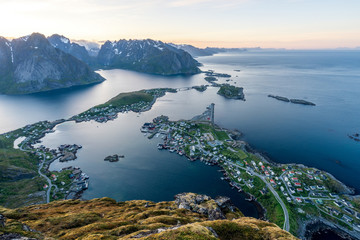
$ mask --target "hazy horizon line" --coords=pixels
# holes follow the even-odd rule
[[[44,35],[45,37],[49,37],[56,34],[68,38],[72,42],[78,43],[82,41],[98,44],[100,48],[100,46],[107,41],[111,41],[111,42],[115,41],[124,40],[144,40],[149,39],[163,42],[168,44],[170,43],[178,45],[190,45],[200,49],[211,48],[235,49],[251,49],[274,50],[360,50],[360,46],[348,47],[343,46],[331,47],[289,47],[274,47],[268,46],[270,47],[252,46],[225,46],[232,42],[223,41],[223,45],[205,44],[213,41],[206,40],[208,41],[191,41],[193,40],[186,41],[172,40],[168,41],[159,39],[155,39],[150,37],[142,38],[119,38],[116,40],[112,40],[108,39],[104,40],[86,39],[83,38],[79,39],[74,38],[70,38],[65,35],[56,33],[48,35],[38,32],[33,32],[29,34],[16,37],[4,37],[5,39],[10,40],[21,38],[27,36],[29,36],[34,33],[38,33]]]

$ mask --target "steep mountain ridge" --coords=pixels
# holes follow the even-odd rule
[[[98,52],[93,48],[88,49],[59,34],[55,34],[47,38],[43,35],[38,33],[32,33],[34,34],[11,40],[0,37],[0,94],[23,94],[32,93],[98,82],[105,80],[101,76],[93,72],[89,66],[96,68],[112,69],[117,68],[132,70],[146,73],[164,75],[193,74],[200,73],[199,64],[189,53],[179,48],[162,42],[149,39],[143,40],[131,40],[107,41],[103,44]]]
[[[149,39],[144,40],[121,40],[112,42],[107,40],[102,46],[97,57],[99,65],[109,69],[114,68],[120,68],[133,70],[141,72],[164,75],[187,74],[193,74],[201,72],[198,67],[199,63],[192,58],[190,54],[180,49],[175,48],[163,42]]]
[[[11,77],[11,73],[13,68],[13,52],[11,44],[11,42],[6,39],[0,36],[0,79],[6,79]]]
[[[0,39],[0,93],[7,94],[20,94],[44,91],[98,82],[105,80],[101,76],[95,73],[84,63],[71,55],[53,47],[43,34],[36,33],[32,33],[34,34],[9,41],[3,38]]]
[[[92,58],[89,54],[89,53],[85,47],[73,42],[69,39],[61,35],[55,34],[54,34],[47,38],[52,45],[56,48],[60,49],[62,51],[71,55],[84,62],[88,64],[92,64],[94,62],[94,58]]]

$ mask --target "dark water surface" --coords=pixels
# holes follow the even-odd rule
[[[64,143],[78,143],[84,147],[79,153],[77,162],[65,164],[54,163],[51,168],[58,169],[69,164],[80,166],[90,177],[90,189],[83,195],[87,198],[108,196],[121,200],[135,199],[164,200],[171,200],[174,194],[185,191],[192,191],[212,195],[229,195],[247,216],[257,216],[254,206],[245,201],[243,196],[231,190],[228,184],[219,179],[221,175],[216,167],[208,167],[198,162],[192,163],[177,155],[157,150],[156,145],[161,139],[148,140],[139,130],[142,124],[161,114],[168,115],[172,120],[187,119],[202,112],[211,102],[215,103],[215,122],[223,127],[240,129],[244,134],[244,139],[257,149],[264,152],[275,161],[286,163],[296,162],[326,170],[348,185],[360,190],[360,143],[350,140],[347,135],[360,131],[360,51],[257,51],[237,54],[221,54],[210,57],[202,57],[197,59],[204,64],[202,70],[212,69],[219,72],[232,74],[232,83],[244,87],[246,102],[225,99],[216,94],[217,88],[210,88],[202,93],[192,90],[168,94],[157,101],[152,110],[139,115],[134,113],[121,114],[117,120],[103,124],[93,122],[77,124],[69,123],[58,126],[56,132],[45,137],[44,144],[53,148]],[[0,95],[0,132],[5,132],[41,120],[52,120],[69,117],[107,100],[121,92],[160,87],[172,87],[177,88],[205,84],[203,74],[186,77],[164,77],[121,70],[99,71],[108,80],[96,85],[22,96],[8,96]],[[299,98],[315,102],[318,106],[312,107],[281,102],[267,97],[268,93],[293,98]],[[124,154],[126,158],[116,163],[103,162],[105,156],[116,153]],[[242,72],[234,72],[238,68]]]

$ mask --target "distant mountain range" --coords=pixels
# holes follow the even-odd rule
[[[165,75],[188,74],[195,74],[201,72],[198,67],[200,64],[187,52],[181,49],[162,42],[149,39],[143,40],[123,40],[111,42],[107,41],[100,47],[98,44],[86,41],[73,42],[69,39],[61,35],[55,34],[47,38],[43,35],[38,33],[34,33],[28,36],[10,40],[0,37],[0,94],[22,94],[39,92],[62,88],[99,82],[104,80],[100,75],[94,72],[95,69],[110,69],[119,68],[132,70],[147,73]]]
[[[105,68],[120,68],[155,74],[165,75],[184,74],[195,74],[200,72],[199,66],[200,64],[187,52],[160,41],[156,41],[149,39],[144,40],[122,40],[113,42],[107,41],[102,46],[97,57],[97,61],[99,65]]]
[[[104,80],[101,76],[89,68],[87,64],[73,56],[52,46],[45,36],[37,33],[34,33],[29,36],[23,37],[10,41],[0,36],[0,93],[5,94],[18,94],[31,93],[69,87],[73,86],[100,82]]]
[[[211,56],[215,54],[226,52],[241,52],[249,50],[246,48],[215,48],[211,47],[203,48],[198,48],[191,45],[183,44],[176,44],[170,43],[170,45],[178,49],[181,49],[189,53],[193,58],[204,56]],[[261,49],[259,48],[250,48],[253,49]]]
[[[127,69],[147,73],[163,75],[190,74],[195,74],[200,72],[198,67],[200,64],[187,52],[183,50],[162,42],[149,39],[143,40],[131,40],[107,41],[99,48],[96,48],[94,43],[83,41],[80,44],[72,42],[67,38],[57,34],[55,34],[47,38],[54,47],[72,55],[82,61],[88,64],[94,68],[111,69]]]

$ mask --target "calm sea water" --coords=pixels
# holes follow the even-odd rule
[[[139,129],[142,124],[161,114],[168,115],[172,120],[187,119],[202,112],[211,102],[215,103],[215,122],[221,126],[238,129],[244,133],[244,139],[257,149],[263,151],[274,161],[286,163],[296,162],[326,170],[348,185],[360,190],[360,144],[348,138],[347,134],[360,132],[360,52],[344,51],[254,51],[234,54],[230,53],[198,58],[204,70],[212,69],[218,72],[231,74],[232,84],[243,87],[247,101],[228,100],[216,94],[217,88],[210,88],[202,93],[192,90],[169,94],[157,101],[152,110],[139,115],[134,113],[121,114],[117,120],[103,124],[93,122],[77,124],[69,123],[58,126],[56,132],[45,137],[44,144],[53,148],[64,143],[77,143],[85,146],[78,154],[77,162],[65,164],[55,163],[50,168],[57,169],[67,165],[78,165],[91,176],[90,188],[85,194],[86,198],[109,196],[121,200],[135,199],[164,200],[171,200],[174,194],[185,191],[204,193],[214,196],[219,195],[229,195],[245,214],[252,216],[256,215],[255,207],[243,200],[241,195],[231,190],[227,184],[219,179],[221,175],[216,167],[209,167],[197,162],[192,163],[177,155],[157,150],[156,145],[161,139],[149,140],[140,133]],[[0,96],[0,131],[5,132],[39,120],[52,120],[69,117],[107,100],[120,92],[159,87],[183,87],[206,84],[203,74],[186,77],[165,77],[143,74],[122,70],[99,71],[107,80],[101,84],[45,93],[20,96]],[[305,106],[281,102],[267,97],[268,93],[294,98],[304,99],[317,103],[316,107]],[[124,154],[126,158],[116,163],[103,162],[105,156],[116,153]],[[234,72],[238,68],[242,72]]]

